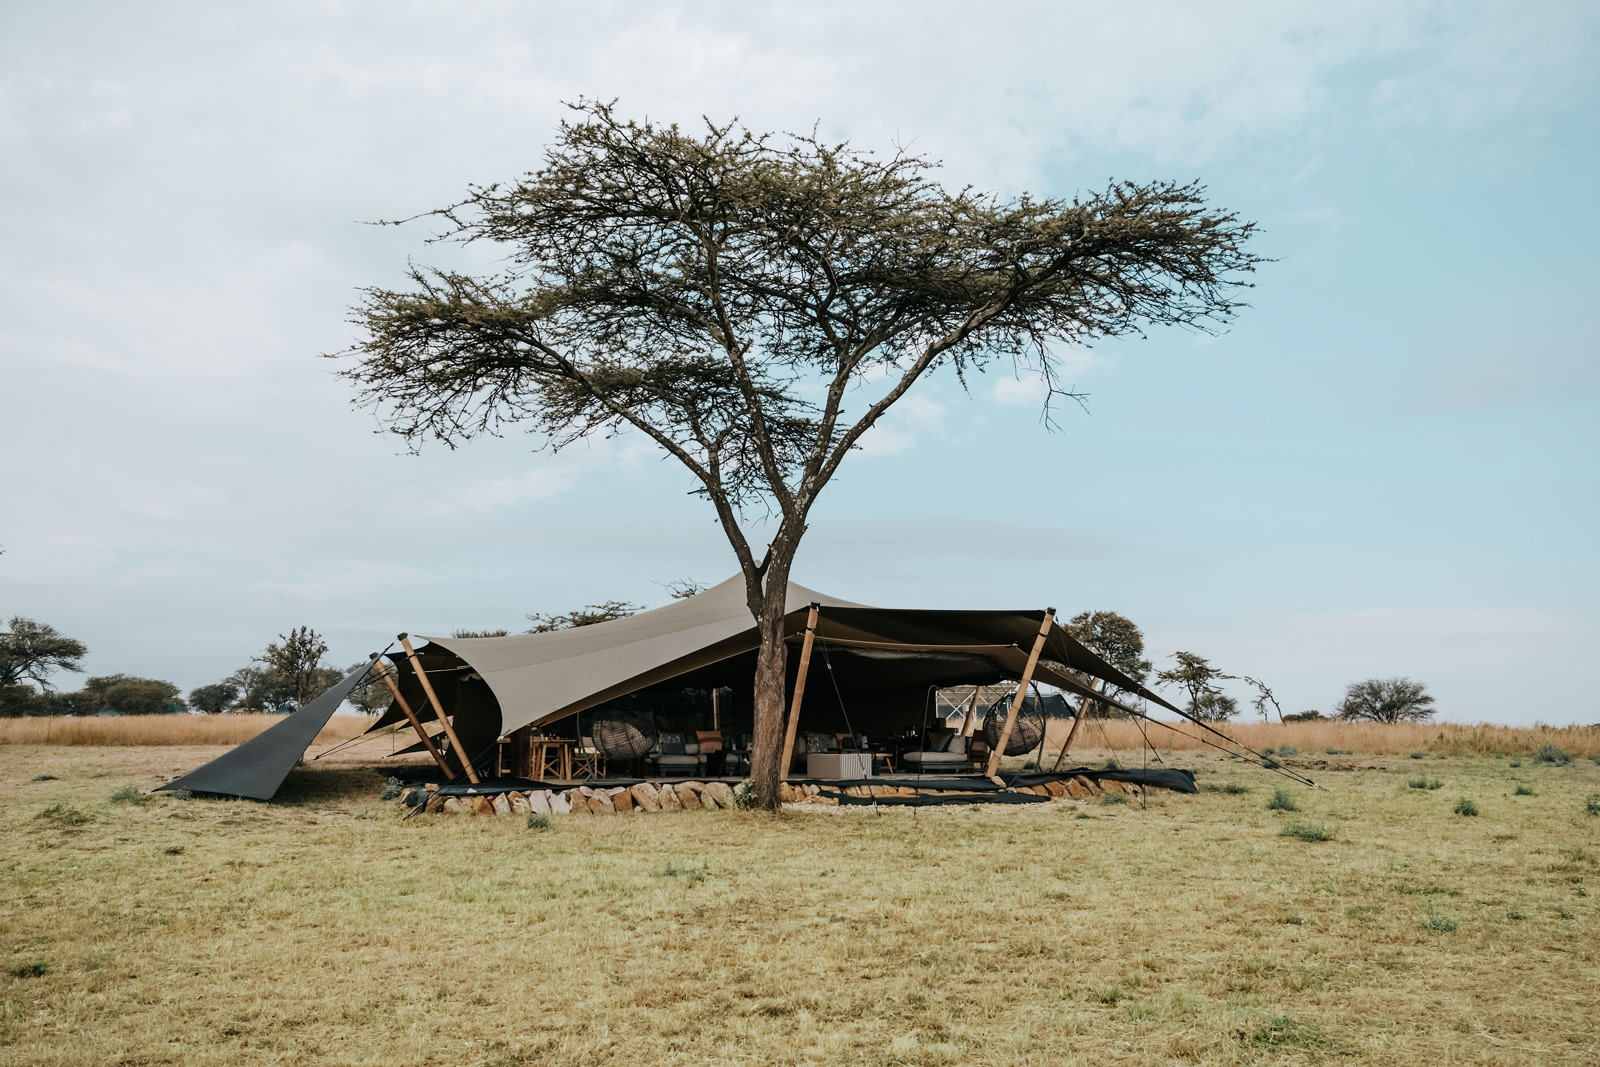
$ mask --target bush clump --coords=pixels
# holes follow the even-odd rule
[[[1252,787],[1236,782],[1229,782],[1222,786],[1222,792],[1233,795],[1240,795],[1252,792]]]
[[[1546,763],[1554,765],[1565,765],[1570,763],[1572,758],[1567,752],[1555,745],[1547,744],[1538,749],[1532,756],[1535,763]]]
[[[1428,756],[1426,752],[1413,752],[1409,754],[1409,758],[1416,760],[1424,759]]]
[[[40,774],[29,780],[33,783],[58,780],[56,776],[49,774]]]
[[[1123,793],[1105,792],[1100,799],[1100,804],[1105,805],[1110,805],[1123,804],[1128,802],[1128,797]]]
[[[1463,795],[1456,803],[1453,809],[1454,813],[1462,816],[1475,817],[1479,815],[1479,811],[1478,807],[1473,799]]]
[[[47,974],[51,968],[48,961],[40,959],[30,961],[9,966],[8,973],[14,978],[28,978],[41,977]]]
[[[50,822],[61,828],[78,828],[92,821],[94,815],[66,804],[57,803],[40,811],[35,818],[42,821]]]
[[[136,786],[132,785],[124,785],[112,793],[109,799],[113,803],[128,803],[138,805],[143,805],[149,802],[150,797]]]
[[[1525,783],[1518,783],[1513,791],[1513,795],[1520,796],[1531,796],[1536,795],[1535,790],[1529,785]]]
[[[1335,832],[1318,824],[1295,822],[1286,826],[1279,832],[1279,836],[1296,838],[1304,841],[1319,842],[1333,840]]]
[[[1460,927],[1457,919],[1441,914],[1432,914],[1422,924],[1423,929],[1432,932],[1455,932]]]
[[[1286,744],[1279,748],[1277,754],[1286,757],[1299,755],[1300,752],[1296,745]]]
[[[1408,780],[1408,786],[1413,789],[1417,789],[1436,790],[1442,788],[1443,782],[1438,779],[1431,779],[1424,777],[1415,777]]]
[[[1300,811],[1299,802],[1292,792],[1283,788],[1278,788],[1266,804],[1267,810],[1282,811]]]
[[[1586,809],[1588,815],[1595,816],[1600,816],[1600,794],[1589,794],[1586,799]]]
[[[390,801],[400,797],[404,788],[403,784],[398,778],[391,776],[386,779],[380,795],[380,801]]]
[[[545,831],[550,829],[552,825],[551,817],[547,814],[536,812],[530,812],[527,817],[526,822],[527,829],[541,831]]]

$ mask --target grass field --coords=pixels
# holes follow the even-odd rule
[[[11,745],[0,774],[0,1064],[552,1064],[1592,1064],[1600,1062],[1600,819],[1585,802],[1600,791],[1600,765],[1480,756],[1362,756],[1350,771],[1311,771],[1317,790],[1198,751],[1174,751],[1171,761],[1194,768],[1206,792],[1118,804],[1063,802],[1020,808],[872,809],[565,818],[541,833],[515,818],[414,817],[376,799],[380,778],[370,765],[322,761],[295,772],[275,805],[138,794],[223,749]],[[1281,785],[1299,811],[1268,806]]]

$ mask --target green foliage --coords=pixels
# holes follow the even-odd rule
[[[1554,745],[1546,744],[1538,749],[1533,755],[1534,762],[1551,764],[1560,766],[1569,764],[1572,758],[1569,753]]]
[[[1409,754],[1409,758],[1415,760],[1419,760],[1427,758],[1427,752],[1414,752]]]
[[[133,804],[137,806],[142,806],[148,803],[151,797],[136,786],[131,784],[120,787],[109,796],[110,802],[116,804]]]
[[[8,973],[13,977],[21,979],[41,977],[49,973],[51,968],[48,960],[36,959],[31,961],[14,964],[8,968]]]
[[[1144,642],[1142,632],[1137,625],[1125,617],[1110,611],[1084,611],[1063,625],[1070,634],[1136,682],[1143,683],[1154,665],[1144,657]],[[1123,713],[1109,705],[1090,702],[1086,714],[1102,714],[1108,717],[1126,717]]]
[[[1421,924],[1423,929],[1432,932],[1456,932],[1459,927],[1459,920],[1443,914],[1436,913],[1431,915]]]
[[[1299,712],[1286,714],[1283,717],[1284,722],[1297,722],[1320,721],[1325,717],[1318,710],[1306,710]]]
[[[1600,816],[1600,794],[1591,794],[1586,797],[1585,805],[1587,814],[1594,816]]]
[[[1278,788],[1266,804],[1267,810],[1285,811],[1292,812],[1301,810],[1299,802],[1292,792],[1284,788]]]
[[[399,798],[404,790],[404,784],[397,778],[390,775],[385,781],[380,794],[380,800],[387,801]]]
[[[692,884],[698,884],[706,880],[708,872],[704,863],[696,865],[681,864],[675,861],[668,861],[655,871],[657,877],[681,878]]]
[[[1181,686],[1189,695],[1189,714],[1204,721],[1220,721],[1228,719],[1237,713],[1237,701],[1223,694],[1215,683],[1228,677],[1219,669],[1211,666],[1207,659],[1186,651],[1174,653],[1175,666],[1156,675],[1159,682]]]
[[[1106,987],[1098,989],[1091,988],[1088,992],[1091,999],[1102,1004],[1115,1005],[1125,997],[1124,991],[1117,987]]]
[[[256,661],[261,664],[265,675],[257,683],[296,707],[303,707],[343,677],[339,671],[321,666],[322,657],[328,652],[328,644],[317,632],[306,626],[299,626],[280,636],[278,642],[270,643]]]
[[[50,696],[26,684],[0,685],[0,717],[13,718],[18,717],[50,715],[56,711]]]
[[[1335,837],[1335,832],[1317,824],[1296,822],[1288,825],[1279,831],[1279,836],[1296,838],[1302,840],[1314,842],[1322,842],[1331,840]]]
[[[1342,753],[1342,750],[1336,747],[1329,746],[1324,749],[1325,754],[1330,755],[1337,755]]]
[[[87,709],[95,711],[108,707],[127,715],[148,715],[178,712],[182,707],[179,687],[167,681],[118,674],[88,678],[80,695]]]
[[[1475,817],[1479,815],[1479,810],[1475,801],[1471,797],[1463,796],[1458,800],[1453,809],[1454,813],[1460,815],[1470,817]]]
[[[1391,723],[1429,720],[1435,713],[1435,699],[1427,693],[1423,684],[1408,678],[1377,679],[1373,678],[1349,684],[1342,699],[1336,709],[1337,716],[1345,720],[1368,721]]]
[[[543,633],[598,624],[633,615],[645,609],[643,605],[624,601],[613,600],[597,604],[588,605],[566,614],[531,614],[526,617],[535,624],[526,633]]]
[[[1099,803],[1106,806],[1128,803],[1128,796],[1122,793],[1106,792],[1101,795]]]
[[[1513,795],[1518,796],[1531,796],[1536,795],[1535,790],[1529,785],[1525,783],[1518,783],[1513,791]]]
[[[1295,756],[1300,754],[1298,748],[1290,743],[1279,747],[1278,754],[1284,756]]]
[[[80,660],[88,653],[83,643],[63,635],[52,626],[19,616],[12,616],[0,634],[0,689],[31,683],[48,688],[50,677],[58,671],[81,672]]]
[[[209,714],[217,714],[229,710],[239,698],[240,692],[238,684],[230,680],[197,687],[190,692],[188,700],[190,707],[198,711]]]
[[[36,820],[47,822],[63,829],[73,829],[81,827],[93,821],[94,815],[63,803],[56,803],[42,810],[35,816]]]
[[[1236,782],[1228,782],[1222,788],[1223,792],[1234,795],[1240,795],[1252,792],[1252,787]]]
[[[41,782],[58,780],[56,776],[48,774],[40,774],[29,780],[32,782]]]
[[[744,779],[733,788],[733,797],[735,810],[747,810],[756,806],[756,799],[750,779]]]
[[[526,827],[531,830],[540,831],[546,831],[552,828],[551,818],[548,814],[537,812],[529,812],[526,821]]]
[[[1408,786],[1413,789],[1438,790],[1444,784],[1442,780],[1423,777],[1414,777],[1408,780]]]
[[[469,629],[459,629],[452,632],[452,637],[460,639],[471,639],[496,638],[509,636],[509,630],[501,628],[497,629],[473,630]]]

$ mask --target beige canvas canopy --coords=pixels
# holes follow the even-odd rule
[[[460,682],[435,686],[459,728],[465,719],[495,718],[472,732],[491,739],[527,726],[544,726],[629,694],[666,684],[730,685],[750,676],[759,637],[746,603],[743,581],[738,576],[697,595],[633,616],[569,630],[493,638],[432,637],[418,652],[428,675],[446,681],[454,673]],[[899,706],[934,685],[983,684],[1022,679],[1044,612],[882,609],[845,601],[791,582],[786,594],[785,632],[796,642],[806,627],[810,604],[820,605],[815,640],[824,651],[840,702],[853,696],[880,709]],[[1049,629],[1033,680],[1082,695],[1090,694],[1087,682],[1093,678],[1170,710],[1179,710],[1103,660],[1056,624]],[[432,717],[412,674],[412,704],[424,718]],[[402,720],[393,709],[373,728]],[[412,669],[401,662],[398,673],[403,681]]]

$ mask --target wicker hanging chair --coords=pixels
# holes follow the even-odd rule
[[[1009,756],[1023,755],[1037,748],[1045,733],[1046,720],[1038,701],[1026,701],[1019,710],[1007,742],[1004,755]],[[989,708],[983,724],[983,731],[986,742],[991,751],[997,748],[1012,699],[1007,697]]]
[[[655,747],[659,732],[652,716],[621,712],[610,712],[592,721],[591,734],[595,748],[605,759],[625,762],[643,758]]]

